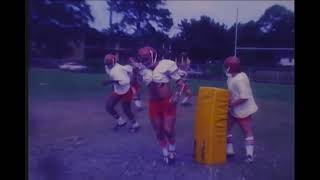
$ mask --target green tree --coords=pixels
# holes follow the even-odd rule
[[[46,46],[49,51],[51,55],[60,57],[63,56],[65,50],[68,49],[66,42],[71,41],[76,41],[82,37],[85,30],[89,28],[88,23],[94,19],[90,11],[89,7],[84,0],[72,1],[64,1],[42,0],[30,0],[28,6],[29,4],[29,13],[28,17],[29,29],[29,41],[35,44],[40,45]]]
[[[154,0],[150,1],[138,0],[116,0],[118,1],[110,0],[106,0],[111,10],[110,12],[114,11],[123,15],[123,19],[120,23],[121,28],[125,29],[129,28],[133,28],[135,33],[139,33],[142,34],[142,29],[149,26],[153,26],[154,28],[158,28],[162,31],[167,32],[169,31],[173,24],[173,20],[170,16],[171,14],[169,10],[160,6],[164,5],[164,0]]]
[[[256,21],[251,21],[247,23],[238,23],[238,41],[237,45],[243,47],[275,48],[294,47],[294,16],[293,12],[289,10],[282,6],[275,5],[268,8],[260,18]],[[265,65],[273,65],[277,63],[279,59],[279,55],[288,55],[289,51],[268,51],[250,50],[252,51],[244,50],[239,50],[238,55],[242,59],[244,64]],[[232,39],[234,41],[235,26],[232,26],[229,30],[229,35]]]
[[[265,44],[265,46],[274,47],[293,47],[294,45],[294,16],[293,12],[289,10],[282,6],[276,5],[274,5],[266,10],[265,12],[260,18],[257,22],[257,25],[260,31],[260,41],[263,41]]]
[[[192,19],[189,21],[185,19],[181,21],[178,25],[181,31],[175,38],[174,47],[181,49],[188,50],[193,58],[197,61],[204,63],[207,59],[212,58],[217,59],[223,58],[232,52],[232,49],[230,39],[229,39],[226,26],[217,22],[209,17],[205,16],[201,16],[199,20]]]

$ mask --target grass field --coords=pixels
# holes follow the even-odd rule
[[[82,96],[100,96],[105,94],[111,90],[110,86],[108,87],[102,87],[100,82],[107,77],[103,74],[84,74],[68,72],[64,72],[57,70],[31,69],[29,72],[29,95],[33,97],[56,98],[78,98]],[[267,84],[261,83],[252,83],[252,87],[255,95],[258,98],[270,100],[273,99],[290,103],[294,103],[294,86],[292,85]],[[225,81],[210,81],[195,79],[191,79],[189,83],[196,96],[197,90],[200,86],[210,86],[226,88],[226,84]],[[39,85],[42,83],[49,83],[44,85]]]
[[[139,113],[134,110],[138,120],[142,125],[141,131],[136,134],[131,134],[125,130],[118,132],[110,131],[114,121],[104,110],[104,99],[112,87],[102,87],[101,82],[106,76],[102,74],[87,74],[64,72],[57,70],[29,69],[29,180],[48,179],[62,179],[75,180],[90,179],[97,180],[140,179],[144,180],[155,179],[187,179],[252,180],[290,180],[294,178],[294,85],[280,85],[274,84],[252,83],[252,87],[260,110],[254,116],[254,129],[256,141],[256,162],[250,166],[243,163],[244,152],[243,145],[243,136],[239,128],[235,127],[234,132],[236,151],[236,158],[222,165],[212,167],[199,165],[192,161],[192,151],[194,116],[195,106],[178,108],[177,131],[177,144],[178,160],[176,165],[172,167],[167,167],[161,164],[159,148],[145,110]],[[225,87],[225,81],[208,81],[192,79],[189,82],[195,95],[199,86],[206,86]]]

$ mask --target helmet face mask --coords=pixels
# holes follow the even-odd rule
[[[138,52],[138,61],[141,63],[145,66],[150,68],[151,67],[154,65],[157,57],[157,52],[151,47],[147,47],[149,46],[141,48],[140,48]]]
[[[224,70],[225,74],[228,78],[233,76],[232,75],[231,73],[229,73],[230,69],[230,67],[226,67],[228,68],[224,67]]]

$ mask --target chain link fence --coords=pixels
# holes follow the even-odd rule
[[[295,75],[293,66],[279,66],[275,67],[251,66],[245,66],[241,69],[249,76],[250,80],[257,82],[269,83],[284,84],[294,84]],[[191,67],[190,73],[189,73],[191,78],[195,78],[211,80],[225,80],[226,78],[224,72],[223,67],[221,63],[216,63],[212,64],[193,64],[189,67]]]

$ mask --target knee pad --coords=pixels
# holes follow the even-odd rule
[[[245,144],[249,145],[253,145],[254,143],[254,137],[252,136],[248,137],[246,137],[245,140]]]

